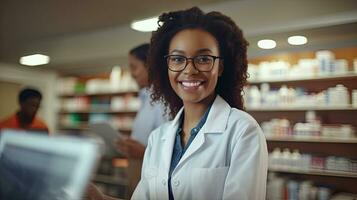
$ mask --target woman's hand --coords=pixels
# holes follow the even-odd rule
[[[134,140],[130,138],[127,138],[123,139],[119,139],[117,142],[117,146],[118,150],[129,158],[138,159],[142,159],[144,156],[145,150],[145,146],[135,140]]]

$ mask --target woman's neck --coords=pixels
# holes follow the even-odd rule
[[[192,129],[197,125],[208,108],[212,103],[214,100],[216,96],[217,95],[211,95],[211,96],[202,101],[198,103],[184,102],[184,118],[183,125],[182,127],[185,133],[189,133],[191,129]]]

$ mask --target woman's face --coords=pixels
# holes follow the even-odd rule
[[[184,104],[189,103],[210,103],[213,99],[215,95],[215,90],[218,78],[223,73],[223,66],[219,66],[221,62],[217,59],[214,63],[212,70],[208,72],[199,72],[193,65],[192,60],[188,60],[188,64],[184,70],[180,72],[175,72],[168,70],[168,74],[171,85],[177,95],[182,99]],[[205,55],[220,56],[218,42],[210,33],[200,29],[188,29],[178,32],[172,39],[169,46],[169,55],[180,55],[189,58],[201,55]]]
[[[143,61],[139,59],[134,55],[129,54],[129,67],[132,77],[135,79],[138,84],[140,88],[147,87],[148,85],[148,72],[144,62]]]

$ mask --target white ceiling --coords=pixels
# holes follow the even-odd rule
[[[193,1],[185,0],[152,0],[148,1],[132,0],[128,1],[116,0],[63,0],[59,1],[43,0],[0,0],[0,61],[5,62],[16,63],[20,56],[39,52],[49,55],[51,59],[51,63],[40,68],[54,70],[64,73],[90,73],[108,70],[114,65],[126,66],[127,62],[127,52],[133,47],[150,39],[150,34],[137,32],[130,29],[130,22],[136,20],[158,15],[165,11],[187,8],[196,5],[200,7],[205,11],[220,11],[229,16],[242,28],[250,43],[249,56],[253,57],[266,54],[284,51],[292,51],[357,45],[357,0],[241,0],[237,1],[215,0],[197,0]],[[309,44],[302,47],[291,47],[286,44],[286,38],[293,34],[303,34],[308,36]],[[264,51],[256,48],[256,41],[267,37],[278,40],[278,47],[274,50]]]

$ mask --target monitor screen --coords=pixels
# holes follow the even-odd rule
[[[0,156],[0,199],[44,200],[51,199],[59,199],[57,200],[69,199],[70,185],[70,180],[73,174],[77,159],[73,156],[56,154],[52,152],[47,152],[9,144],[5,144],[2,154]]]
[[[49,137],[44,135],[28,132],[24,132],[9,130],[5,130],[0,135],[0,199],[8,200],[12,199],[27,200],[76,200],[81,199],[92,174],[95,170],[96,163],[100,155],[98,151],[100,145],[95,141],[91,139],[79,138],[64,136],[55,136]]]

